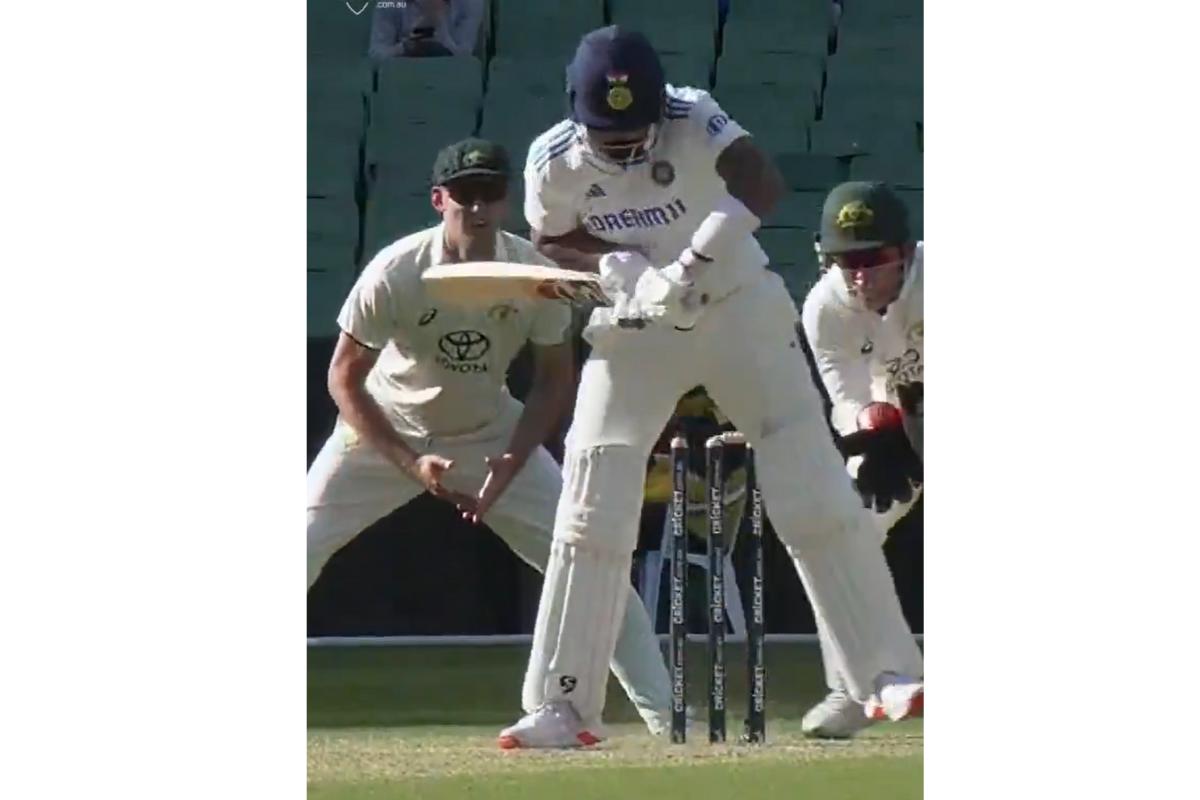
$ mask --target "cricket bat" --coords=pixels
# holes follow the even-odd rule
[[[421,277],[425,289],[434,299],[451,304],[470,307],[491,305],[507,299],[548,299],[580,304],[611,305],[596,274],[539,265],[503,262],[465,262],[437,264],[426,269]]]

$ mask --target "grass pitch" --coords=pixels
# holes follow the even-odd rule
[[[768,645],[768,743],[764,746],[738,744],[745,699],[744,650],[735,644],[728,647],[729,744],[709,746],[703,718],[691,726],[688,745],[678,746],[649,735],[616,682],[610,681],[606,716],[608,739],[596,750],[501,752],[494,743],[498,730],[520,716],[519,689],[527,652],[526,647],[312,649],[308,659],[308,788],[313,800],[356,800],[370,798],[533,798],[614,798],[618,800],[686,798],[690,800],[807,797],[823,800],[914,800],[922,795],[922,722],[877,725],[849,742],[813,742],[799,735],[799,718],[824,692],[819,655],[814,645]],[[689,701],[702,708],[706,691],[704,646],[689,650]]]

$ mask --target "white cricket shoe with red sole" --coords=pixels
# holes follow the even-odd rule
[[[831,691],[824,699],[805,714],[802,720],[801,727],[803,735],[810,738],[827,739],[849,739],[860,731],[874,724],[875,720],[864,715],[864,706],[856,701],[843,689],[838,688]]]
[[[584,725],[573,707],[568,701],[558,700],[547,703],[522,718],[513,725],[501,731],[498,740],[500,749],[542,748],[557,749],[576,748],[594,746],[603,740]]]
[[[889,719],[895,721],[923,716],[924,685],[922,680],[892,673],[884,673],[877,681],[877,691],[867,702],[864,707],[866,717],[875,720]]]

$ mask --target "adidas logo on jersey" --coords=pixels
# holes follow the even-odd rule
[[[597,184],[593,183],[588,190],[586,194],[587,198],[599,198],[607,196],[603,189]]]

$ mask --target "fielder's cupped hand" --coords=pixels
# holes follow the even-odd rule
[[[465,514],[474,511],[476,500],[468,494],[451,489],[443,484],[444,475],[454,466],[454,461],[435,454],[423,454],[412,465],[411,474],[431,494],[452,503]]]
[[[471,510],[461,509],[463,518],[478,524],[507,488],[519,470],[520,465],[515,457],[510,453],[505,453],[498,456],[485,458],[489,471]]]

